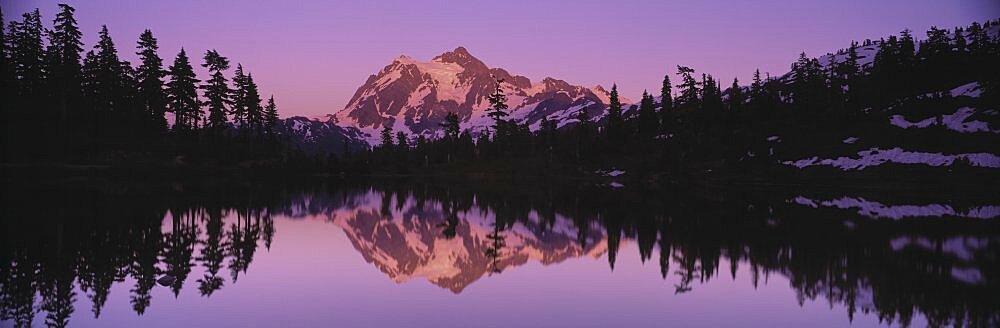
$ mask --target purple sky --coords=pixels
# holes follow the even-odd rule
[[[76,8],[89,50],[101,24],[107,24],[124,58],[134,61],[134,44],[140,32],[148,27],[160,41],[162,56],[170,63],[181,45],[199,59],[206,49],[214,49],[253,72],[265,95],[275,94],[282,116],[300,115],[313,116],[339,111],[367,78],[402,53],[423,61],[461,45],[490,66],[504,68],[537,81],[547,75],[585,86],[618,84],[624,96],[637,100],[643,89],[658,90],[663,76],[680,64],[713,74],[727,85],[735,76],[746,82],[755,68],[781,75],[801,51],[815,57],[847,46],[851,40],[875,39],[910,27],[918,37],[931,25],[947,28],[1000,17],[1000,0],[848,0],[832,1],[788,0],[762,1],[726,0],[678,1],[390,1],[219,1],[175,0],[171,1],[89,0],[68,2]],[[39,6],[46,24],[50,24],[57,6],[55,1],[1,0],[6,21]]]

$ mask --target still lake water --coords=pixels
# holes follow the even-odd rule
[[[341,182],[294,185],[282,183],[169,183],[155,188],[101,184],[94,186],[5,190],[0,271],[0,326],[139,327],[649,327],[653,326],[704,327],[990,326],[1000,326],[1000,202],[988,193],[916,193],[679,187],[652,190],[587,183],[534,185],[485,183]]]

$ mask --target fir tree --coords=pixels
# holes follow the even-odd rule
[[[713,112],[717,112],[722,110],[723,106],[721,98],[721,91],[713,76],[709,74],[703,74],[702,81],[702,90],[701,109]]]
[[[383,128],[381,131],[381,145],[382,149],[387,150],[391,149],[393,143],[392,134],[392,130],[389,125],[383,124]]]
[[[859,58],[857,51],[857,43],[852,41],[852,44],[848,51],[848,55],[842,66],[843,66],[842,72],[845,78],[850,81],[856,79],[860,74],[861,70],[860,66],[858,62]]]
[[[661,89],[661,100],[660,104],[661,112],[669,111],[673,106],[672,91],[672,86],[669,78],[669,74],[664,76],[664,77]]]
[[[233,80],[234,87],[231,101],[232,99],[231,113],[233,116],[233,121],[239,125],[240,129],[246,129],[248,126],[247,116],[248,110],[247,92],[249,87],[247,81],[247,77],[244,73],[242,65],[238,64],[235,70]]]
[[[142,107],[138,97],[139,83],[137,77],[137,72],[128,61],[119,61],[119,75],[115,98],[118,103],[117,108],[120,112],[120,118],[124,124],[121,128],[126,136],[137,136],[141,133],[146,132],[148,117]]]
[[[396,141],[397,139],[396,145],[398,150],[401,151],[405,151],[409,150],[409,146],[407,136],[403,131],[399,131],[396,135]]]
[[[582,108],[576,113],[575,117],[581,126],[588,126],[593,122],[591,122],[589,114],[587,112],[586,108]]]
[[[192,130],[197,128],[202,114],[199,103],[197,91],[197,83],[200,82],[196,77],[185,50],[182,48],[176,57],[173,64],[169,68],[170,76],[170,80],[167,84],[167,89],[168,107],[169,111],[174,113],[175,119],[174,130]]]
[[[899,57],[902,63],[907,65],[912,63],[915,59],[915,55],[916,49],[915,41],[909,29],[905,29],[899,33],[901,33],[899,40],[897,49]]]
[[[205,53],[203,67],[207,68],[211,77],[200,87],[204,91],[203,96],[207,99],[204,103],[208,109],[208,123],[206,127],[211,129],[218,130],[226,128],[228,122],[226,114],[228,110],[227,108],[232,101],[231,96],[232,92],[228,85],[228,81],[222,72],[230,68],[229,60],[225,57],[221,56],[216,50],[210,50]]]
[[[13,22],[9,23],[10,62],[17,93],[22,101],[29,103],[38,103],[43,92],[45,77],[44,66],[43,29],[39,12],[36,8],[33,12],[22,14],[22,22]]]
[[[989,36],[979,23],[973,22],[969,27],[967,31],[968,47],[971,53],[978,55],[982,53],[984,49],[988,49],[988,45],[990,44]]]
[[[961,27],[956,27],[953,34],[954,46],[955,52],[960,55],[965,54],[968,50],[968,46],[964,31]]]
[[[760,98],[758,97],[763,94],[764,88],[759,69],[757,69],[754,73],[752,82],[750,88],[750,94],[752,99]]]
[[[797,62],[792,65],[792,69],[794,76],[792,83],[792,101],[795,106],[801,109],[821,109],[821,96],[824,92],[825,88],[825,78],[822,68],[819,64],[818,60],[807,57],[805,53],[801,53]]]
[[[928,58],[944,55],[951,52],[952,47],[950,38],[948,36],[948,29],[942,29],[932,26],[927,32],[927,38],[920,50],[923,57]]]
[[[47,68],[50,91],[53,97],[54,104],[57,109],[56,117],[62,127],[59,129],[65,129],[66,122],[69,118],[71,106],[75,107],[78,102],[81,85],[81,71],[82,35],[74,15],[75,8],[65,4],[59,4],[60,11],[53,22],[53,29],[49,34],[49,45],[46,52],[47,58]]]
[[[487,99],[490,103],[490,107],[487,111],[487,116],[494,120],[494,129],[497,136],[505,134],[503,130],[505,130],[504,126],[506,122],[505,118],[510,114],[505,111],[509,108],[506,102],[507,98],[503,91],[502,84],[505,80],[497,78],[494,93],[488,96]]]
[[[115,133],[133,128],[133,117],[134,104],[131,100],[133,90],[130,89],[131,69],[130,65],[119,58],[116,47],[108,31],[107,26],[102,25],[97,43],[94,47],[94,51],[92,57],[85,61],[85,66],[90,65],[85,69],[90,80],[88,96],[97,124],[97,131],[104,133]]]
[[[728,99],[729,105],[728,107],[730,111],[737,111],[741,109],[745,100],[742,89],[739,85],[739,82],[737,78],[734,78],[733,82],[729,90]]]
[[[454,140],[458,138],[460,131],[460,123],[458,115],[452,112],[448,112],[445,117],[444,121],[440,124],[444,129],[444,137],[447,139]]]
[[[678,70],[676,74],[681,76],[682,80],[681,84],[677,85],[680,90],[680,94],[676,100],[677,104],[683,106],[694,107],[698,106],[699,84],[693,75],[695,71],[688,67],[677,65]]]
[[[669,78],[669,74],[666,74],[663,81],[660,92],[661,98],[659,116],[661,131],[665,133],[670,128],[671,122],[671,117],[673,108],[672,89],[672,85]]]
[[[647,139],[651,138],[656,135],[659,128],[657,122],[658,120],[655,111],[655,106],[653,97],[644,91],[640,103],[638,121],[639,119],[639,133],[642,138]]]
[[[273,94],[271,95],[268,100],[264,108],[265,122],[265,130],[269,133],[273,133],[279,121],[279,117]]]
[[[440,125],[444,128],[444,138],[448,147],[446,155],[446,162],[450,163],[454,152],[456,151],[457,144],[460,134],[460,121],[458,115],[452,112],[447,113],[444,120]]]
[[[622,106],[620,101],[616,83],[612,87],[610,94],[609,106],[607,118],[607,125],[609,132],[612,136],[612,141],[616,143],[622,140],[618,140],[623,124]]]
[[[551,141],[550,140],[554,135],[557,128],[557,122],[548,118],[548,116],[543,116],[539,126],[539,132],[543,137],[546,141]]]
[[[167,109],[167,100],[163,89],[164,85],[162,78],[166,76],[163,66],[162,60],[157,53],[158,49],[157,39],[153,35],[151,31],[147,29],[140,35],[137,47],[139,56],[141,63],[137,70],[136,75],[138,82],[138,101],[139,105],[149,117],[149,123],[154,131],[162,132],[166,130],[167,123],[164,115]]]
[[[257,84],[255,82],[251,73],[247,75],[245,97],[246,119],[249,127],[256,133],[260,133],[263,126],[263,108],[261,104],[262,99],[261,98]]]
[[[113,124],[120,125],[124,123],[127,114],[123,87],[124,83],[122,79],[124,75],[122,62],[118,57],[118,51],[108,31],[107,25],[102,25],[98,37],[97,43],[94,47],[95,52],[93,57],[91,73],[93,80],[93,103],[99,122],[111,121]]]

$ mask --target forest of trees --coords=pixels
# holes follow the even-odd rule
[[[272,132],[279,120],[273,95],[264,103],[254,76],[237,63],[231,77],[227,77],[231,61],[214,48],[202,54],[189,54],[183,47],[168,64],[160,57],[158,40],[148,28],[138,38],[133,50],[140,60],[137,66],[121,58],[107,26],[98,31],[98,41],[91,47],[84,46],[73,6],[60,4],[50,27],[46,27],[37,9],[5,25],[0,11],[0,26],[4,27],[0,38],[0,97],[3,103],[3,162],[42,162],[98,164],[115,163],[210,162],[278,158],[283,147]],[[194,68],[198,63],[210,73],[207,79],[199,79]]]
[[[0,97],[3,101],[3,163],[109,164],[159,167],[191,164],[224,167],[251,166],[291,168],[298,172],[357,175],[374,174],[582,174],[608,168],[624,168],[636,175],[688,175],[703,172],[737,172],[771,176],[782,169],[776,159],[811,157],[818,151],[835,151],[818,146],[815,140],[859,133],[873,134],[866,139],[898,143],[907,138],[882,128],[889,114],[915,112],[938,115],[935,110],[965,106],[996,110],[1000,99],[1000,40],[995,32],[999,20],[951,29],[930,28],[921,42],[909,30],[875,41],[853,42],[828,64],[802,53],[786,75],[777,78],[756,71],[748,86],[735,79],[729,84],[684,65],[665,75],[657,97],[646,91],[637,105],[622,105],[616,85],[605,113],[593,118],[583,109],[564,127],[546,117],[536,130],[510,117],[504,81],[497,81],[487,113],[495,122],[486,132],[462,130],[458,115],[449,114],[437,135],[412,135],[385,129],[380,143],[365,151],[353,151],[348,142],[309,156],[276,130],[281,124],[273,96],[264,101],[254,75],[213,48],[195,56],[183,48],[167,63],[160,57],[158,40],[148,29],[139,36],[135,46],[138,66],[122,59],[106,25],[99,30],[97,43],[86,48],[71,6],[62,4],[47,28],[37,9],[5,25],[0,11],[0,48]],[[920,143],[940,148],[1000,142],[996,135],[952,138],[940,132],[921,132]],[[946,90],[970,82],[978,82],[982,94],[974,99],[954,99]],[[763,141],[781,135],[780,148]],[[197,77],[194,65],[201,65],[209,76]],[[862,65],[863,51],[878,51]]]
[[[509,119],[503,91],[504,81],[497,81],[497,91],[488,98],[491,107],[486,111],[496,124],[484,133],[460,130],[458,116],[449,113],[437,138],[382,130],[381,143],[368,153],[347,155],[347,162],[331,157],[330,170],[399,173],[437,172],[496,173],[589,172],[606,167],[626,167],[638,173],[665,172],[698,172],[715,169],[764,170],[775,165],[775,156],[796,156],[818,148],[813,140],[852,132],[881,131],[886,134],[873,137],[888,140],[896,136],[884,130],[889,113],[915,113],[927,107],[940,108],[962,104],[994,110],[1000,102],[1000,37],[987,32],[1000,20],[951,29],[930,28],[926,40],[917,41],[909,30],[878,41],[855,42],[835,55],[839,59],[828,65],[803,53],[791,67],[791,73],[781,77],[763,76],[758,69],[747,87],[734,80],[726,90],[711,74],[699,74],[692,68],[678,65],[676,71],[665,75],[658,99],[645,91],[639,103],[623,109],[616,86],[611,89],[611,99],[606,114],[597,121],[582,109],[571,124],[558,128],[555,122],[544,117],[537,131],[530,131],[526,125]],[[970,82],[978,82],[982,93],[976,100],[954,100],[946,90]],[[957,142],[944,138],[931,137],[927,144],[987,144],[998,139],[993,136]],[[786,141],[781,149],[771,148],[764,140],[780,134]],[[863,66],[860,62],[864,46],[877,51]]]

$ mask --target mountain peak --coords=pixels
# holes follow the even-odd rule
[[[489,103],[487,98],[494,90],[496,79],[502,79],[509,83],[504,88],[511,98],[510,116],[522,124],[537,127],[543,117],[558,117],[564,120],[571,119],[571,114],[584,107],[597,118],[609,100],[605,92],[594,92],[589,88],[573,85],[557,78],[547,77],[538,83],[534,83],[526,77],[512,74],[501,68],[491,68],[475,57],[464,47],[457,47],[436,57],[429,62],[420,61],[406,56],[400,56],[376,74],[371,76],[356,92],[344,109],[336,113],[331,121],[363,130],[372,143],[377,143],[378,130],[387,126],[394,130],[434,137],[441,131],[441,123],[449,112],[459,115],[462,128],[477,133],[493,121],[484,116]]]
[[[467,49],[461,46],[459,46],[453,50],[444,53],[434,58],[432,61],[446,63],[455,63],[467,68],[471,66],[480,66],[484,69],[487,69],[486,65],[469,53]]]
[[[451,52],[457,54],[463,54],[467,56],[471,56],[467,49],[462,46],[460,46],[451,51]]]
[[[410,64],[417,62],[413,59],[413,58],[406,55],[400,55],[393,60],[393,63]]]

